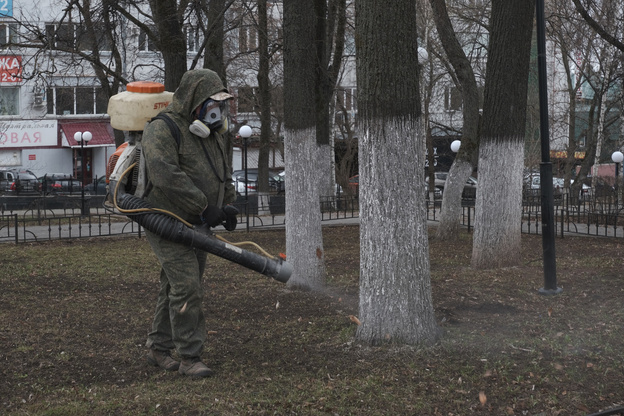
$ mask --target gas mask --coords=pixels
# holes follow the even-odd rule
[[[199,112],[197,119],[189,126],[189,130],[194,134],[200,137],[205,138],[209,137],[211,131],[215,131],[221,134],[225,133],[228,128],[228,109],[229,107],[227,101],[219,101],[208,99],[203,104]]]

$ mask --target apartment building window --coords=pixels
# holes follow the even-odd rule
[[[9,23],[0,23],[0,46],[5,46],[5,45],[18,42],[18,28],[17,24]]]
[[[109,31],[104,23],[97,22],[93,24],[93,34],[88,30],[86,26],[82,25],[76,25],[76,42],[78,50],[90,51],[96,48],[101,52],[106,51],[111,51],[111,41],[108,35]]]
[[[20,90],[18,87],[2,87],[0,90],[0,115],[19,115],[19,111],[20,105],[19,106]]]
[[[154,41],[150,39],[146,31],[141,29],[139,35],[139,51],[149,51],[153,52],[158,51],[158,49]],[[149,25],[149,29],[154,32],[156,29],[154,25]]]
[[[457,87],[454,86],[450,87],[446,87],[445,92],[445,110],[450,111],[460,111],[462,108],[462,98],[460,90]]]
[[[70,23],[47,23],[45,27],[46,36],[52,47],[63,49],[93,50],[96,46],[99,51],[111,51],[111,45],[110,40],[107,35],[108,31],[103,23],[94,22],[93,27],[93,34],[89,31],[85,25]]]
[[[253,112],[257,110],[256,98],[255,96],[257,88],[249,86],[238,87],[238,97],[237,101],[239,113],[249,113]]]
[[[57,48],[73,49],[75,44],[75,25],[71,23],[46,23],[45,28],[46,37],[50,45],[51,46]]]
[[[239,28],[239,52],[249,52],[257,50],[258,47],[257,30],[254,24],[243,22]]]
[[[201,45],[200,37],[198,28],[191,26],[186,26],[185,31],[187,46],[187,51],[193,53],[198,52]]]
[[[48,114],[64,115],[83,114],[105,114],[107,110],[108,100],[101,88],[87,87],[58,87],[47,89],[47,110]]]
[[[337,111],[345,110],[348,111],[356,110],[356,88],[339,88],[336,92],[336,103]]]
[[[336,90],[336,97],[335,120],[336,123],[341,125],[349,122],[353,122],[355,118],[357,108],[356,95],[356,88],[340,88]]]

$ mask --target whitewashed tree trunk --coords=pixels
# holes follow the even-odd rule
[[[328,146],[319,145],[318,128],[317,124],[319,119],[324,119],[323,114],[318,114],[320,94],[318,78],[319,64],[315,46],[318,46],[316,36],[319,22],[316,15],[317,11],[314,2],[296,2],[290,1],[284,3],[284,128],[286,213],[285,217],[286,233],[286,255],[293,268],[293,272],[288,283],[289,287],[311,290],[321,289],[325,282],[324,252],[322,236],[319,194],[321,169],[325,169],[326,165],[322,163],[325,152],[321,149]]]
[[[369,124],[370,130],[360,131],[360,214],[361,230],[360,301],[359,316],[361,323],[357,331],[357,338],[375,344],[390,342],[413,344],[435,340],[438,334],[431,298],[430,273],[425,201],[422,187],[414,183],[415,178],[421,178],[424,167],[424,133],[419,122],[407,123],[403,121],[394,120]]]
[[[597,121],[596,148],[594,163],[595,167],[599,166],[600,162],[600,156],[602,152],[602,148],[604,141],[604,132],[605,116],[607,108],[606,98],[607,94],[603,92],[601,99],[599,115],[599,119]],[[594,172],[592,175],[592,188],[596,189],[598,175]]]
[[[321,155],[325,153],[322,146],[317,145],[315,138],[316,131],[314,127],[306,129],[285,131],[285,167],[287,174],[285,178],[286,212],[286,248],[287,258],[293,267],[293,274],[286,285],[303,289],[317,290],[322,288],[325,283],[324,251],[323,246],[319,197],[320,182],[319,178],[320,164],[324,161]]]
[[[519,265],[521,249],[522,180],[524,161],[524,148],[530,55],[533,24],[536,8],[535,3],[527,0],[509,2],[505,1],[492,2],[483,112],[478,164],[478,191],[476,196],[475,229],[473,240],[472,267],[480,269]]]
[[[466,161],[457,159],[452,165],[448,175],[443,196],[441,208],[439,225],[436,231],[436,238],[442,240],[454,239],[460,231],[462,212],[462,193],[465,185],[473,170],[473,165]]]
[[[523,137],[517,137],[513,139],[497,140],[490,140],[482,137],[479,153],[479,183],[476,197],[475,222],[473,241],[472,266],[479,269],[494,268],[518,265],[520,260],[521,235],[522,195],[522,179],[524,163],[524,144]]]

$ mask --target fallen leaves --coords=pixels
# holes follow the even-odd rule
[[[361,325],[361,321],[355,316],[353,315],[349,315],[349,317],[350,321],[351,321],[358,325],[358,326]]]

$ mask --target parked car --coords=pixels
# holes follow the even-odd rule
[[[107,185],[105,176],[101,176],[85,186],[85,195],[106,195],[107,191]]]
[[[61,195],[76,195],[82,193],[82,184],[80,181],[73,179],[61,179],[53,182],[51,186],[51,190],[50,194]]]
[[[282,171],[276,175],[272,176],[269,180],[270,187],[279,193],[283,193],[285,190],[285,171]]]
[[[357,175],[355,175],[349,178],[348,187],[357,195],[359,195],[359,174]]]
[[[446,183],[448,176],[448,172],[435,172],[434,177],[435,178],[436,198],[438,195],[441,197],[444,191]],[[462,194],[462,198],[474,198],[476,194],[477,183],[477,179],[471,176],[470,176],[466,182]],[[429,177],[425,177],[425,181],[428,185],[429,181]]]
[[[48,194],[52,193],[57,190],[61,185],[54,186],[55,182],[59,180],[69,180],[73,179],[70,174],[62,173],[48,173],[38,177],[38,180],[41,184],[41,189],[44,194]]]
[[[31,171],[24,169],[2,169],[0,172],[0,193],[11,195],[13,194],[18,195],[37,195],[41,193],[41,185],[36,176]]]
[[[588,184],[583,183],[580,191],[580,195],[579,195],[581,199],[589,199],[593,194],[591,186],[587,185]],[[570,181],[570,185],[572,186],[574,182],[573,178]]]
[[[538,173],[532,173],[524,176],[524,185],[523,183],[524,189],[537,190],[541,189],[541,175]],[[553,177],[553,190],[562,190],[564,187],[564,178]]]
[[[525,194],[538,195],[541,188],[541,177],[539,173],[533,173],[525,176],[523,187]],[[553,195],[557,198],[561,198],[564,193],[566,193],[565,186],[565,181],[563,178],[553,177]],[[592,194],[591,187],[585,184],[582,184],[582,188],[579,195],[582,199],[589,198]],[[570,180],[570,184],[573,184],[574,180]]]
[[[232,182],[235,187],[237,194],[243,195],[245,192],[245,187],[247,187],[247,191],[248,193],[257,191],[258,174],[258,168],[247,169],[247,184],[245,181],[245,170],[237,170],[232,173]],[[272,191],[280,191],[280,186],[283,191],[283,176],[278,179],[274,178],[284,171],[281,169],[271,169],[269,171],[269,185]]]

